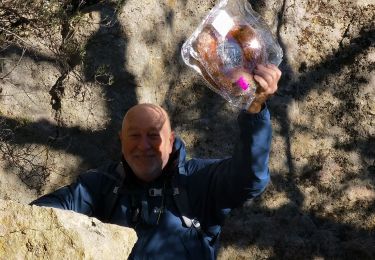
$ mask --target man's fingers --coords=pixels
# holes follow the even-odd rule
[[[282,73],[276,65],[272,64],[267,64],[267,66],[266,64],[267,68],[271,69],[275,76],[278,81],[281,77]]]
[[[257,70],[256,73],[257,75],[262,77],[266,82],[267,80],[267,83],[271,84],[274,80],[274,75],[273,75],[269,72],[265,70]]]
[[[263,91],[260,92],[265,92],[267,94],[271,94],[273,93],[266,80],[262,77],[258,75],[254,75],[254,79],[261,87]],[[257,93],[259,91],[258,89]]]
[[[277,89],[277,84],[281,76],[281,72],[276,66],[272,64],[269,64],[265,66],[263,65],[259,65],[255,68],[254,73],[255,73],[254,78],[260,85],[263,89],[263,91],[269,94],[273,94]]]
[[[266,66],[262,65],[259,65],[255,68],[254,73],[262,77],[270,84],[271,84],[278,81],[281,75],[277,72],[279,71],[277,67],[272,67],[275,66],[270,64]]]
[[[278,82],[281,76],[281,72],[276,66],[272,64],[266,65],[257,65],[253,72],[253,76],[254,80],[258,83],[258,86],[256,92],[255,98],[248,110],[250,113],[259,112],[262,104],[268,99],[277,91],[278,87]]]

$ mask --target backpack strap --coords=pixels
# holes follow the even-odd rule
[[[106,168],[102,170],[103,174],[110,179],[102,190],[102,195],[105,197],[102,212],[103,214],[101,218],[102,222],[107,222],[110,220],[119,197],[120,192],[124,184],[125,174],[123,166],[121,162],[116,165],[113,164]],[[186,227],[190,228],[192,226],[197,230],[200,235],[204,233],[201,227],[200,223],[198,219],[193,217],[192,212],[190,207],[188,195],[185,186],[180,183],[181,181],[180,175],[178,175],[173,177],[171,182],[172,190],[171,194],[173,198],[181,217],[182,221]],[[160,196],[162,192],[157,189],[149,189],[149,196]],[[183,167],[179,166],[179,171],[184,176],[185,172]]]
[[[103,188],[102,193],[104,193],[103,196],[105,196],[103,210],[102,209],[103,214],[102,219],[103,222],[108,222],[110,219],[112,215],[119,196],[119,193],[122,188],[125,176],[125,173],[121,162],[119,163],[118,163],[116,167],[112,166],[108,167],[106,171],[104,171],[104,175],[105,175],[112,181],[108,181],[106,187]]]
[[[192,212],[190,207],[188,195],[185,186],[180,184],[179,180],[176,179],[180,176],[175,176],[172,180],[172,185],[173,189],[178,191],[179,192],[175,193],[173,197],[176,205],[180,213],[180,214],[182,221],[186,227],[190,228],[192,226],[197,230],[199,234],[203,234],[203,232],[200,223],[196,218],[192,217]]]

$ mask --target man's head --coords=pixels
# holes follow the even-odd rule
[[[162,171],[168,162],[170,154],[172,151],[174,140],[174,134],[171,129],[169,118],[166,111],[158,105],[148,104],[139,104],[129,109],[124,118],[120,135],[122,147],[122,153],[126,161],[137,177],[142,181],[149,182],[159,177]]]

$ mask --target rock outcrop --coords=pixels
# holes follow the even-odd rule
[[[0,260],[11,259],[127,259],[137,239],[135,231],[131,229],[109,224],[105,224],[94,218],[90,218],[83,215],[68,211],[42,207],[25,205],[10,201],[0,200]]]

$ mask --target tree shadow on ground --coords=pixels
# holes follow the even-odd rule
[[[239,249],[245,249],[251,245],[257,245],[261,250],[265,250],[264,256],[258,251],[250,258],[285,259],[312,259],[322,257],[325,259],[373,259],[375,255],[375,246],[374,232],[371,230],[345,223],[341,223],[333,218],[319,216],[313,211],[307,212],[300,209],[298,205],[291,203],[287,204],[276,209],[265,208],[259,205],[259,201],[255,201],[250,205],[251,209],[235,210],[223,230],[222,244],[224,247],[228,246],[232,246]],[[282,192],[285,188],[281,186],[277,188]]]
[[[117,18],[116,6],[112,3],[99,3],[92,6],[85,6],[84,12],[97,11],[100,15],[100,29],[90,37],[85,47],[86,54],[83,60],[84,76],[83,83],[92,82],[100,85],[105,96],[107,112],[110,121],[102,130],[86,130],[79,127],[68,127],[59,121],[59,115],[61,108],[61,101],[64,97],[64,89],[63,80],[72,68],[65,68],[62,75],[51,89],[50,93],[52,106],[55,111],[57,120],[56,124],[48,121],[30,122],[23,124],[14,119],[9,118],[5,116],[1,116],[4,128],[15,130],[9,144],[15,145],[40,144],[56,150],[60,150],[80,157],[86,166],[96,167],[109,159],[119,159],[120,149],[118,136],[123,116],[126,110],[137,103],[135,88],[134,76],[124,68],[126,62],[125,58],[127,43],[127,39],[121,28]],[[39,54],[31,49],[27,55],[35,61],[45,61],[55,64],[56,60]],[[27,186],[40,191],[45,184],[45,179],[35,183],[35,179],[22,179]],[[10,53],[3,54],[19,53],[20,50],[9,49]],[[9,163],[7,167],[13,167]]]
[[[260,207],[262,199],[255,200],[251,207],[235,211],[224,229],[224,246],[231,245],[243,249],[254,243],[263,249],[271,248],[275,259],[311,259],[315,257],[350,259],[375,259],[375,240],[374,232],[353,224],[341,223],[336,216],[332,215],[321,216],[322,209],[311,208],[308,212],[302,208],[306,200],[300,189],[305,171],[309,171],[310,181],[320,170],[321,165],[317,164],[318,168],[312,171],[310,166],[300,172],[297,172],[291,150],[291,143],[290,139],[293,135],[287,106],[291,100],[303,101],[312,90],[320,92],[331,91],[335,97],[346,100],[332,114],[331,121],[333,125],[339,125],[352,138],[344,143],[337,140],[334,148],[344,152],[357,151],[362,159],[362,165],[366,165],[365,157],[374,159],[375,153],[373,148],[375,144],[373,138],[364,136],[356,131],[357,121],[341,122],[344,115],[356,119],[358,111],[355,98],[363,85],[369,83],[360,75],[364,68],[351,68],[348,76],[349,82],[343,85],[341,91],[326,89],[325,81],[341,72],[367,51],[370,47],[374,47],[375,30],[368,25],[364,25],[357,37],[353,38],[347,47],[342,46],[332,55],[327,57],[322,63],[310,68],[301,68],[302,75],[290,88],[279,89],[275,102],[271,100],[270,105],[271,112],[281,128],[280,134],[285,137],[287,162],[289,170],[284,180],[281,176],[285,173],[274,173],[270,192],[286,192],[290,202],[274,210]],[[372,215],[374,202],[351,209],[341,209],[340,215],[351,214],[353,210]],[[369,170],[369,174],[363,174],[360,178],[374,184],[374,179]],[[337,190],[337,200],[343,194],[344,190]],[[368,71],[374,71],[374,64],[368,64]],[[284,87],[287,83],[284,77],[280,85]],[[281,66],[288,71],[288,63]],[[319,187],[319,192],[324,192],[324,187]],[[346,177],[345,181],[350,181],[350,177]]]

